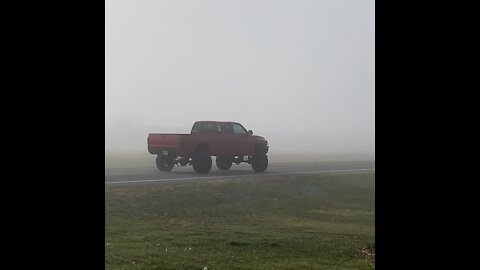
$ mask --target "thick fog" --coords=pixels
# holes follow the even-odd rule
[[[375,53],[374,1],[364,0],[338,1],[247,0],[190,1],[174,0],[106,0],[105,29],[105,134],[106,153],[125,151],[147,153],[146,139],[149,132],[189,133],[193,122],[199,120],[237,121],[268,140],[272,154],[293,152],[318,153],[375,153]]]

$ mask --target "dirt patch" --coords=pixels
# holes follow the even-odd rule
[[[370,257],[375,257],[375,244],[373,243],[374,244],[369,244],[365,246],[361,247],[361,249],[360,251],[363,256]]]

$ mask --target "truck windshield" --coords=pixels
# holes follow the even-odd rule
[[[239,124],[233,124],[233,130],[235,134],[247,134],[247,132],[244,127]]]

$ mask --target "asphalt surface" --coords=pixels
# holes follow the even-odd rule
[[[235,179],[249,177],[262,178],[280,175],[312,174],[331,173],[347,173],[367,171],[375,171],[375,161],[357,161],[294,163],[270,163],[266,172],[262,173],[255,173],[249,164],[243,163],[239,165],[233,164],[232,168],[227,171],[223,171],[216,168],[215,161],[213,161],[212,169],[209,174],[196,174],[191,166],[177,166],[170,172],[161,172],[156,167],[140,168],[105,168],[105,186],[120,185],[131,185],[175,182],[182,181],[207,181],[215,179]]]

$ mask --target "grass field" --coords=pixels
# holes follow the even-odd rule
[[[374,173],[355,174],[308,175],[283,177],[278,176],[261,179],[245,179],[191,183],[181,183],[128,186],[106,186],[105,217],[105,235],[106,269],[319,269],[374,269],[375,229],[375,186]]]

